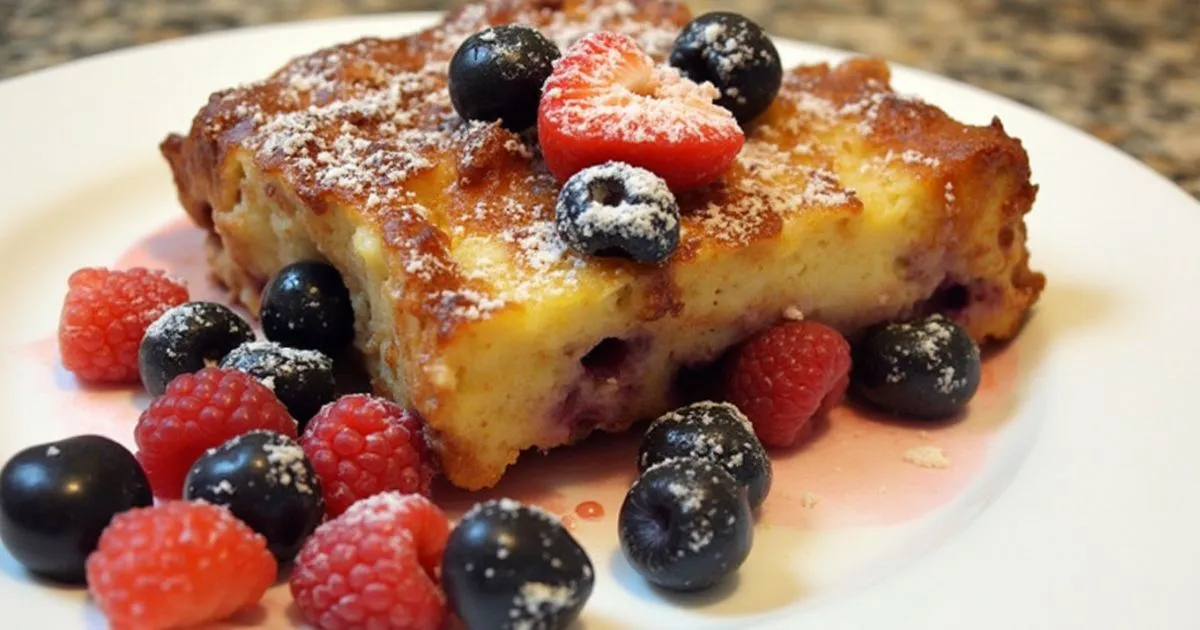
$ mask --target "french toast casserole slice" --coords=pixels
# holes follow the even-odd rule
[[[789,306],[850,334],[871,323],[937,310],[955,317],[978,342],[1014,336],[1044,285],[1043,276],[1029,269],[1024,218],[1034,199],[1027,154],[996,120],[986,127],[960,124],[932,105],[893,93],[886,64],[869,58],[793,69],[769,111],[747,128],[747,143],[731,169],[717,184],[679,196],[683,218],[681,246],[670,262],[657,266],[578,256],[558,238],[553,217],[558,185],[541,162],[534,133],[514,134],[497,125],[463,121],[452,109],[446,87],[448,61],[463,39],[487,26],[515,22],[534,24],[563,48],[588,31],[627,32],[660,61],[690,16],[682,5],[652,0],[491,0],[454,11],[438,26],[409,37],[360,40],[295,59],[265,81],[216,93],[197,115],[187,136],[171,135],[162,144],[185,209],[209,233],[207,254],[215,277],[254,312],[264,283],[285,264],[304,259],[325,259],[341,271],[354,299],[357,344],[378,392],[413,407],[429,423],[449,481],[468,490],[492,486],[526,448],[548,449],[577,441],[596,430],[621,431],[672,406],[680,368],[708,363],[732,345],[779,319]]]

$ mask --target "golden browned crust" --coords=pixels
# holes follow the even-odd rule
[[[557,187],[540,166],[535,170],[527,156],[528,141],[495,125],[471,126],[457,120],[446,97],[445,66],[461,38],[490,24],[528,22],[569,35],[585,25],[638,30],[646,35],[642,44],[664,44],[650,39],[686,23],[690,15],[681,4],[646,0],[619,3],[589,0],[496,0],[452,11],[443,26],[398,39],[369,38],[320,51],[292,62],[264,82],[215,93],[197,115],[188,136],[169,135],[160,147],[172,169],[181,203],[200,227],[212,228],[212,213],[230,209],[239,199],[240,166],[234,153],[254,147],[256,165],[267,175],[286,181],[300,204],[318,214],[332,204],[364,209],[361,220],[381,227],[389,245],[418,259],[432,260],[429,273],[412,275],[409,293],[430,295],[470,288],[472,282],[457,271],[447,251],[451,228],[494,234],[519,225],[530,218],[493,205],[480,211],[477,198],[508,198],[528,208],[551,208]],[[370,156],[381,157],[379,163],[357,170],[354,183],[312,176],[315,169],[297,168],[298,151],[315,143],[328,148],[343,136],[343,124],[354,125],[363,144],[350,150],[350,161],[363,162]],[[389,79],[411,72],[413,85],[400,85],[401,95],[376,110],[351,108],[322,119],[309,128],[301,120],[272,132],[262,132],[263,122],[363,97],[387,88]],[[416,301],[417,317],[439,320],[438,329],[449,334],[465,317],[458,301]],[[403,190],[425,200],[454,184],[466,194],[445,197],[443,206],[417,209],[405,199],[383,193]],[[424,169],[431,177],[409,177],[413,167]],[[406,110],[412,115],[396,120],[396,112]],[[402,178],[389,178],[389,173],[403,173]],[[374,194],[380,203],[368,203]]]
[[[170,135],[160,147],[172,168],[181,204],[195,222],[212,233],[207,247],[215,276],[253,310],[264,281],[282,265],[300,258],[322,256],[342,270],[358,300],[358,339],[379,390],[416,408],[437,432],[446,473],[460,487],[491,486],[522,449],[570,443],[596,429],[618,431],[667,404],[670,387],[639,372],[606,383],[589,375],[555,400],[507,401],[510,416],[492,419],[461,402],[469,394],[493,388],[506,360],[574,366],[602,337],[658,334],[685,321],[702,341],[671,351],[655,349],[653,370],[703,360],[771,321],[784,298],[848,332],[877,321],[928,310],[949,311],[980,341],[1011,338],[1042,290],[1045,278],[1029,269],[1023,218],[1036,196],[1025,151],[997,122],[979,127],[959,124],[934,106],[893,93],[886,63],[867,59],[798,68],[788,74],[774,106],[748,129],[747,147],[720,183],[681,196],[684,238],[677,256],[657,269],[613,260],[585,260],[564,249],[552,229],[557,185],[539,160],[535,137],[511,133],[494,124],[465,123],[453,113],[445,88],[445,66],[461,39],[487,25],[518,21],[534,23],[562,45],[592,29],[628,31],[660,59],[689,15],[681,5],[661,2],[494,0],[454,11],[439,27],[405,38],[360,40],[294,60],[263,83],[218,92],[198,114],[187,136]],[[698,290],[696,279],[732,260],[758,273],[770,273],[771,255],[789,255],[800,268],[821,257],[795,249],[853,247],[866,234],[902,248],[869,269],[878,292],[841,306],[799,287],[794,295],[758,295],[741,286],[746,304],[725,304],[720,288]],[[576,294],[580,308],[611,307],[608,323],[579,329],[583,338],[563,346],[498,349],[496,334],[561,320],[547,303]],[[497,422],[547,424],[497,446]],[[529,342],[547,336],[524,332],[512,336]],[[542,416],[559,415],[563,428]]]
[[[942,274],[944,287],[963,285],[972,309],[951,308],[965,327],[979,342],[1007,340],[1015,335],[1044,288],[1045,276],[1029,268],[1029,253],[1026,247],[1024,216],[1031,210],[1038,188],[1032,184],[1028,157],[1020,141],[1007,135],[998,117],[987,126],[969,126],[958,122],[934,105],[915,99],[898,97],[890,88],[890,70],[883,60],[853,59],[832,69],[826,64],[795,68],[786,78],[782,96],[759,124],[793,130],[779,135],[778,144],[791,147],[804,142],[806,136],[829,137],[827,108],[842,110],[834,136],[845,136],[845,125],[858,126],[866,142],[868,154],[901,161],[914,171],[926,197],[941,200],[942,228],[916,241],[912,258],[906,261],[913,274]],[[958,249],[954,258],[944,258],[947,242],[966,242],[972,245]],[[1000,223],[981,210],[1000,204]],[[820,103],[814,122],[806,112],[814,101]],[[932,251],[942,256],[932,261],[923,258]],[[831,154],[845,147],[832,142]],[[931,311],[947,305],[930,303]]]

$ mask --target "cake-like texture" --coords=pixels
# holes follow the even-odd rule
[[[489,25],[530,22],[563,48],[587,32],[624,31],[661,61],[690,15],[682,5],[651,0],[494,0],[454,11],[439,26],[406,38],[360,40],[297,59],[261,83],[219,92],[198,112],[188,136],[172,135],[162,145],[185,209],[209,234],[208,253],[214,274],[239,301],[256,310],[263,283],[282,266],[301,259],[326,259],[342,272],[354,298],[358,346],[377,390],[415,409],[428,422],[449,481],[468,490],[492,486],[523,450],[571,444],[595,430],[623,431],[672,407],[679,368],[707,363],[747,336],[779,320],[789,307],[850,334],[871,323],[936,310],[958,319],[978,342],[1013,337],[1045,281],[1029,269],[1024,219],[1034,199],[1027,154],[999,123],[968,127],[933,106],[892,92],[887,65],[870,59],[801,67],[786,73],[781,93],[766,114],[747,127],[747,144],[719,183],[681,195],[681,248],[660,266],[578,256],[557,236],[553,213],[559,186],[540,160],[535,133],[513,134],[497,124],[469,123],[453,112],[446,87],[448,62],[463,39]]]

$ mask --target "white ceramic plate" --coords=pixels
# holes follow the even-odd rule
[[[893,486],[870,479],[837,486],[838,464],[809,475],[785,471],[776,479],[776,493],[791,493],[792,502],[769,510],[749,564],[714,596],[671,601],[643,586],[615,552],[615,505],[607,505],[608,517],[576,527],[598,565],[599,581],[581,628],[760,627],[957,629],[1064,628],[1200,628],[1200,515],[1195,484],[1200,478],[1200,418],[1196,415],[1200,260],[1200,204],[1149,169],[1076,130],[1016,104],[931,75],[896,67],[896,87],[926,97],[965,121],[983,123],[997,114],[1029,150],[1041,192],[1028,224],[1035,265],[1051,280],[1030,327],[991,367],[994,391],[958,434],[890,427],[877,435],[895,443],[894,459],[908,445],[946,440],[957,470],[914,472],[898,462]],[[0,83],[0,283],[6,304],[0,312],[0,401],[0,458],[30,444],[84,431],[102,431],[129,441],[138,397],[123,391],[81,392],[54,362],[53,334],[67,274],[78,266],[163,260],[198,270],[197,234],[181,226],[169,174],[155,147],[168,130],[182,130],[212,90],[263,77],[291,56],[363,35],[396,35],[429,23],[431,15],[402,15],[279,26],[183,40],[104,56]],[[103,627],[83,593],[32,584],[9,556],[0,552],[0,602],[5,628]],[[282,587],[271,593],[264,608],[240,616],[234,626],[285,625],[296,619]],[[780,42],[787,63],[838,59],[843,53],[792,42]],[[808,489],[828,488],[819,505],[799,508],[797,498]]]

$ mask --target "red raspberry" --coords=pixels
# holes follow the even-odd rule
[[[437,630],[446,619],[447,609],[445,597],[439,586],[440,562],[450,530],[448,519],[437,506],[421,495],[385,492],[357,502],[341,516],[320,526],[306,542],[295,562],[290,581],[290,590],[303,617],[322,630],[373,628],[381,630]]]
[[[273,431],[293,438],[297,437],[297,425],[273,392],[250,375],[241,371],[209,367],[192,374],[182,374],[172,379],[163,395],[155,399],[139,418],[134,435],[139,450],[137,456],[149,479],[155,496],[166,499],[181,498],[185,478],[189,469],[207,449],[219,446],[228,440],[256,429]]]
[[[259,601],[276,578],[277,565],[263,538],[225,509],[201,502],[170,501],[154,507],[136,509],[117,515],[102,534],[97,550],[89,556],[86,565],[87,583],[92,596],[112,627],[149,630],[183,627],[220,620]]]
[[[730,363],[727,382],[727,399],[747,414],[762,444],[771,447],[787,447],[809,436],[816,424],[810,421],[840,403],[845,394],[851,363],[849,344],[841,334],[825,325],[811,321],[789,321],[771,328],[752,338],[734,352]]]
[[[325,498],[327,515],[333,517],[342,513],[356,501],[388,490],[429,495],[434,472],[431,454],[425,442],[421,420],[398,405],[385,399],[363,394],[351,394],[343,397],[321,409],[306,426],[300,444],[319,477]]]
[[[659,66],[629,36],[605,31],[584,37],[573,45],[556,64],[552,74],[545,84],[539,109],[538,138],[548,168],[561,181],[588,167],[617,160],[656,172],[676,192],[716,181],[729,167],[745,143],[744,134],[731,112],[713,103],[720,94],[711,84],[698,85],[683,77],[676,69]]]
[[[147,327],[168,309],[188,301],[188,290],[181,284],[168,278],[163,272],[137,268],[121,271],[98,268],[83,268],[71,273],[58,327],[58,341],[63,366],[82,380],[94,382],[136,382],[138,378],[138,348]]]

